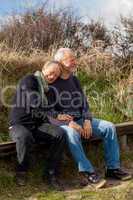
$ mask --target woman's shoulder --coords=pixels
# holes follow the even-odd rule
[[[32,86],[37,86],[38,84],[36,77],[35,78],[34,74],[29,74],[25,76],[20,80],[19,84],[21,85]]]

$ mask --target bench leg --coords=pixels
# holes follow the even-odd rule
[[[120,145],[122,150],[128,151],[129,149],[127,141],[127,135],[124,135],[120,137]]]

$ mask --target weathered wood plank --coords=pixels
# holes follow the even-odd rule
[[[11,142],[13,141],[9,142],[0,143],[0,152],[1,152],[5,150],[11,150],[15,148],[15,142]]]
[[[133,136],[133,121],[129,122],[126,122],[114,125],[116,126],[116,131],[117,129],[118,136],[127,135],[131,135],[132,134]]]

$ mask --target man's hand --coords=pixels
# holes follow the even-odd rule
[[[64,121],[69,122],[73,120],[73,117],[67,114],[59,114],[57,117],[58,120],[60,121]]]
[[[82,135],[83,133],[83,128],[75,122],[73,121],[72,120],[69,124],[69,128],[70,127],[74,129]]]
[[[92,128],[90,120],[85,120],[83,125],[83,129],[84,131],[82,136],[86,139],[89,139],[92,135]]]

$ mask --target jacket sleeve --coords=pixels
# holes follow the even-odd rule
[[[43,119],[46,117],[47,113],[46,111],[47,109],[46,105],[43,105],[42,98],[38,88],[38,84],[37,79],[31,76],[28,76],[21,80],[21,81],[19,85],[19,89],[24,106],[27,112],[31,113],[33,118],[37,118],[35,117],[38,116]]]
[[[48,102],[48,116],[52,118],[57,118],[58,114],[59,114],[58,107],[58,103],[56,99],[56,95],[52,87],[49,87],[49,90],[47,94]]]
[[[82,98],[82,109],[81,107],[82,110],[81,111],[83,119],[86,120],[87,119],[88,120],[92,120],[92,115],[90,111],[90,107],[88,101],[87,102],[87,97],[85,96],[80,84],[80,82],[77,78],[76,76],[72,76],[74,77],[75,84],[76,82],[77,89],[81,92]]]

